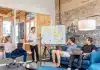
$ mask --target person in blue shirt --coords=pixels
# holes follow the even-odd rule
[[[60,57],[70,57],[70,56],[72,53],[72,49],[77,48],[77,45],[75,43],[75,39],[76,38],[72,37],[71,38],[70,37],[66,43],[66,46],[64,46],[68,48],[64,51],[59,49],[55,50],[52,50],[52,56],[53,64],[56,64],[59,68],[60,64]],[[55,54],[57,57],[57,64],[55,61]]]
[[[79,55],[74,54],[70,56],[70,58],[68,68],[67,70],[71,70],[72,65],[72,61],[73,63],[74,59],[78,59],[79,60],[78,63],[77,69],[74,70],[79,70],[81,68],[82,60],[82,59],[86,59],[90,60],[90,53],[95,51],[96,49],[96,47],[93,43],[93,38],[89,37],[85,40],[84,46],[82,47],[81,48],[81,52],[83,52]],[[83,58],[83,56],[84,56],[84,57]]]
[[[11,58],[15,59],[15,58],[23,56],[23,61],[26,62],[27,58],[27,53],[23,48],[23,39],[25,38],[22,37],[19,42],[18,44],[17,42],[17,48],[11,52]]]

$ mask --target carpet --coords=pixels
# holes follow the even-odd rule
[[[42,66],[37,69],[38,70],[64,70],[64,68],[60,68],[48,66]]]

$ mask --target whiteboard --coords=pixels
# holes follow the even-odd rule
[[[66,34],[65,30],[65,26],[63,25],[57,25],[55,26],[43,26],[41,30],[41,43],[44,44],[65,44],[66,36],[65,32]]]

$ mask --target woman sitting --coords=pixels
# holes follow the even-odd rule
[[[6,58],[10,58],[14,59],[21,56],[25,56],[23,57],[23,61],[26,62],[27,57],[27,53],[26,52],[22,47],[23,47],[23,43],[21,42],[17,44],[17,48],[15,50],[14,47],[13,47],[11,42],[11,38],[12,37],[8,36],[4,39],[6,39],[5,48],[5,50]]]
[[[10,36],[6,36],[5,38],[5,42],[4,47],[5,45],[4,49],[6,57],[7,58],[11,58],[11,54],[14,49],[14,47],[12,45],[12,41]]]

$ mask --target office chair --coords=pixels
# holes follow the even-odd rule
[[[15,58],[4,58],[5,64],[6,62],[6,67],[7,69],[6,70],[15,68],[19,68],[19,67],[23,66],[23,56]]]

